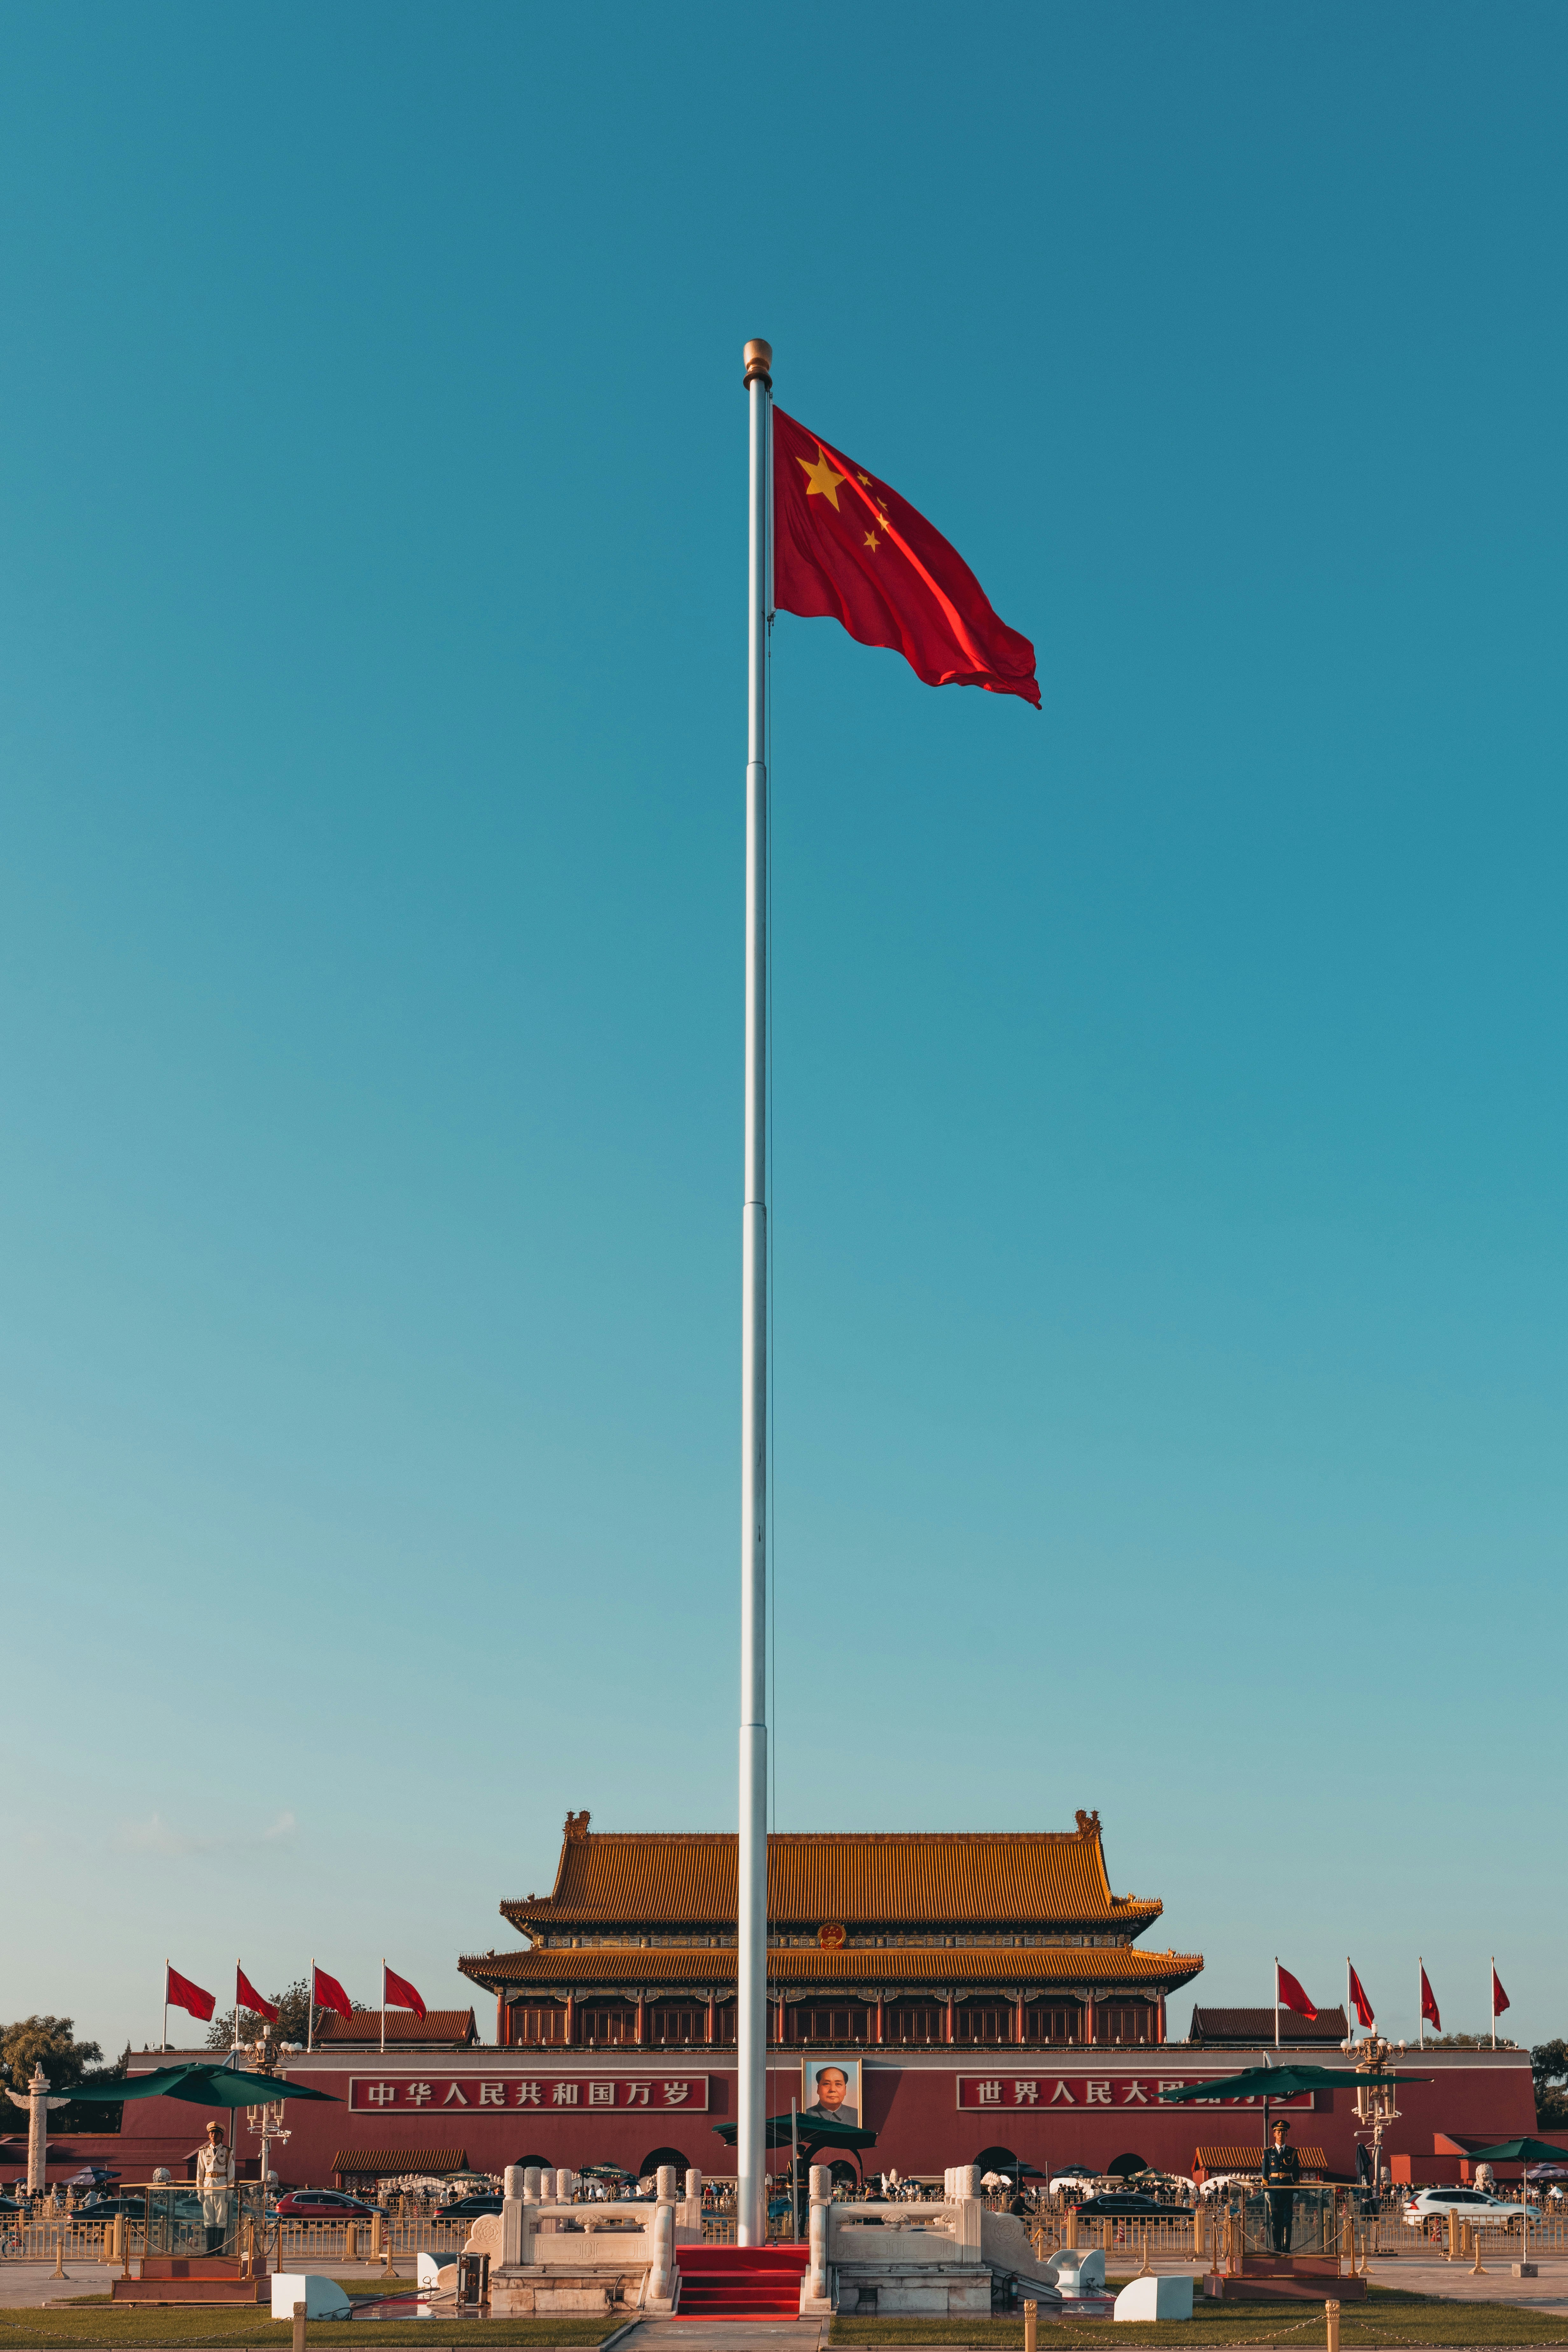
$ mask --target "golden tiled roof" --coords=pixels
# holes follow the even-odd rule
[[[428,2010],[424,2020],[407,2010],[388,2009],[385,2018],[385,2039],[388,2045],[411,2043],[468,2046],[478,2038],[472,2008],[464,2010]],[[349,2021],[329,2011],[316,2025],[314,2038],[317,2046],[331,2043],[378,2046],[382,2037],[381,2011],[356,2009]]]
[[[1079,1832],[906,1833],[774,1834],[769,1838],[768,1918],[783,1927],[837,1921],[847,1925],[963,1926],[1001,1924],[1111,1925],[1136,1933],[1160,1915],[1161,1902],[1111,1893],[1097,1820],[1086,1814]],[[552,1895],[502,1902],[502,1915],[521,1930],[575,1925],[734,1927],[737,1906],[737,1838],[731,1833],[588,1833],[585,1816],[571,1816]]]
[[[436,2175],[458,2172],[468,2169],[465,2147],[437,2148],[402,2146],[383,2147],[339,2149],[332,2158],[332,2169],[341,2175],[371,2175],[389,2177],[426,2173]]]
[[[1201,2168],[1206,2172],[1258,2172],[1260,2168],[1260,2146],[1255,2142],[1249,2146],[1220,2145],[1200,2145],[1194,2151],[1194,2169]],[[1296,2149],[1303,2171],[1323,2172],[1329,2168],[1325,2151],[1321,2147],[1300,2147]]]
[[[1189,1982],[1204,1967],[1202,1956],[1152,1952],[1128,1947],[1093,1948],[1037,1946],[769,1950],[768,1980],[776,1987],[891,1987],[1031,1985],[1092,1988],[1100,1997],[1119,1989],[1146,1995]],[[551,1992],[577,1987],[590,1998],[595,1987],[629,1983],[734,1988],[738,1958],[733,1948],[602,1946],[584,1948],[531,1949],[464,1957],[458,1963],[462,1973],[492,1991],[535,1987]]]

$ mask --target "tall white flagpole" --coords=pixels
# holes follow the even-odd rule
[[[1494,1954],[1490,1961],[1491,2046],[1495,2050],[1497,2044],[1496,2030],[1497,2017],[1496,1997],[1497,1983]]]
[[[754,340],[744,346],[745,383],[750,405],[748,725],[746,870],[744,1166],[742,1245],[742,1654],[739,1786],[737,1987],[737,2242],[765,2243],[765,2124],[767,2025],[767,1739],[765,1692],[767,1437],[766,1024],[767,813],[766,709],[770,567],[771,346]]]
[[[1279,1962],[1275,1955],[1275,1967],[1276,1981],[1274,2009],[1274,2040],[1277,2050],[1280,2045]]]

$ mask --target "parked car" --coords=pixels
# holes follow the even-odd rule
[[[1181,2210],[1169,2205],[1163,2205],[1152,2198],[1131,2192],[1109,2192],[1077,2202],[1076,2210],[1079,2216],[1092,2219],[1126,2217],[1150,2219],[1173,2215]]]
[[[503,2210],[503,2198],[493,2194],[470,2194],[436,2208],[433,2219],[440,2221],[476,2218],[488,2215],[499,2215]]]
[[[277,2210],[280,2218],[291,2220],[357,2221],[371,2219],[380,2209],[347,2192],[307,2188],[288,2192],[279,2197]]]
[[[0,2194],[0,2212],[8,2213],[17,2213],[24,2210],[20,2200]]]
[[[1403,2218],[1409,2226],[1419,2226],[1428,2219],[1445,2220],[1449,2210],[1456,2210],[1461,2219],[1485,2226],[1511,2226],[1522,2221],[1527,2209],[1519,2203],[1509,2202],[1479,2190],[1463,2187],[1436,2187],[1418,2189],[1403,2205]]]
[[[94,2198],[84,2200],[69,2218],[79,2223],[110,2222],[121,2214],[142,2219],[145,2210],[144,2199],[139,2196],[121,2196],[115,2198]]]

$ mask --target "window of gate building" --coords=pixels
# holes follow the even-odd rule
[[[636,2009],[632,2003],[601,2003],[580,2009],[580,2039],[586,2045],[610,2046],[634,2043],[636,2039]]]
[[[1157,2011],[1153,2004],[1143,2002],[1098,2004],[1096,2015],[1096,2042],[1106,2044],[1126,2044],[1152,2043],[1157,2038]]]
[[[1082,2032],[1081,2011],[1077,2004],[1029,2004],[1025,2010],[1025,2037],[1029,2043],[1073,2043],[1080,2041]]]
[[[891,2043],[940,2043],[945,2040],[945,2010],[940,2003],[898,2002],[888,2006],[884,2012],[883,2040]]]
[[[565,2011],[563,2002],[510,2004],[510,2035],[513,2045],[531,2046],[565,2044]]]
[[[650,2005],[646,2013],[646,2033],[649,2042],[658,2045],[673,2045],[705,2042],[707,2029],[706,2004],[661,2002]]]
[[[865,2003],[814,2004],[801,2003],[785,2008],[785,2040],[791,2043],[815,2045],[839,2043],[865,2043],[868,2040],[868,2011]]]
[[[954,2042],[976,2044],[1003,2044],[1013,2041],[1015,2013],[1012,2004],[1004,2002],[965,2002],[955,2007],[953,2031]]]
[[[715,2043],[732,2044],[736,2042],[736,2005],[732,2002],[716,2002],[714,2008],[713,2039]]]

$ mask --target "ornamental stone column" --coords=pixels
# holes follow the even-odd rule
[[[46,2184],[47,2145],[47,2112],[69,2104],[66,2095],[49,2095],[49,2084],[37,2062],[26,2095],[7,2090],[7,2096],[16,2106],[29,2110],[27,2185],[29,2193],[41,2193]]]

